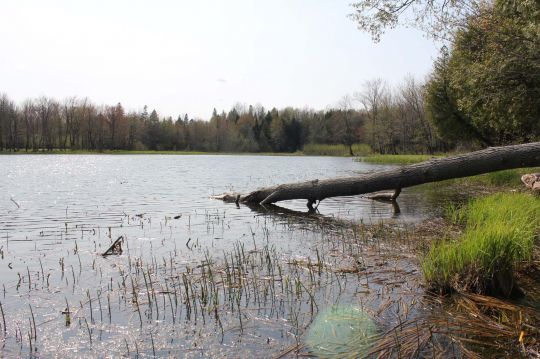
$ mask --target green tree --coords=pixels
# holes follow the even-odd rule
[[[474,140],[486,145],[536,140],[540,134],[540,0],[495,0],[491,1],[475,0],[361,0],[352,4],[355,11],[351,16],[361,30],[368,32],[376,42],[385,30],[405,23],[424,30],[428,36],[445,39],[451,50],[437,61],[426,91],[426,97],[429,116],[437,127],[440,135],[449,140]]]
[[[161,133],[160,128],[159,117],[155,109],[154,109],[148,118],[145,123],[145,130],[144,143],[147,148],[151,150],[158,150],[158,145],[161,140]]]
[[[452,142],[478,140],[481,144],[490,145],[489,139],[485,138],[473,124],[468,116],[458,109],[456,95],[454,90],[451,86],[448,64],[448,52],[444,48],[441,56],[435,63],[433,72],[426,86],[426,104],[428,115],[431,121],[435,126],[440,136]]]
[[[453,48],[447,57],[443,56],[437,63],[427,89],[428,109],[431,117],[443,135],[450,137],[464,135],[478,139],[484,144],[504,144],[514,142],[531,141],[540,138],[540,1],[510,1],[500,0],[483,8],[479,15],[468,18],[467,28],[457,31]]]

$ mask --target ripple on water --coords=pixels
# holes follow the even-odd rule
[[[3,354],[21,356],[17,337],[33,332],[28,323],[30,305],[36,317],[39,349],[42,354],[61,353],[72,356],[98,355],[102,349],[120,355],[137,350],[152,353],[151,342],[159,343],[158,352],[164,355],[201,356],[235,354],[242,356],[241,346],[259,348],[291,342],[291,318],[286,315],[277,319],[275,311],[266,303],[257,303],[264,308],[250,309],[243,314],[250,336],[241,337],[234,306],[226,308],[221,328],[199,322],[180,327],[171,321],[169,307],[174,303],[185,303],[186,299],[169,297],[167,288],[155,289],[157,301],[163,309],[156,320],[155,298],[148,297],[143,276],[153,274],[149,285],[177,285],[183,269],[205,267],[201,263],[211,256],[217,261],[226,254],[245,252],[255,256],[261,253],[261,248],[270,248],[277,253],[275,260],[298,256],[313,258],[320,245],[334,246],[326,241],[325,233],[314,231],[303,216],[291,216],[289,210],[306,211],[305,201],[287,201],[274,212],[260,212],[210,199],[212,195],[231,190],[248,191],[263,186],[315,178],[322,179],[385,169],[389,167],[356,162],[349,158],[260,156],[183,156],[29,155],[25,156],[0,156],[0,245],[0,274],[5,294],[0,301],[7,315],[10,341]],[[358,196],[327,199],[319,207],[321,215],[369,222],[382,220],[413,221],[430,216],[441,203],[441,192],[433,195],[426,191],[405,189],[399,199],[399,212],[389,204],[376,202]],[[123,255],[104,258],[100,255],[120,236],[124,236]],[[371,330],[371,323],[353,308],[340,309],[341,317],[354,316]],[[261,272],[261,282],[267,296],[270,274]],[[73,311],[70,325],[66,327],[66,307],[68,303]],[[330,309],[319,315],[324,321],[338,313]],[[222,330],[223,347],[215,346],[216,334]],[[140,325],[136,305],[141,306],[144,325]],[[150,325],[144,319],[145,315],[155,319]],[[139,297],[140,302],[135,302],[125,296]],[[258,294],[247,303],[261,299]],[[139,290],[125,290],[133,285]],[[107,309],[113,307],[111,319]],[[328,294],[323,287],[320,296]],[[20,209],[10,199],[19,203]]]

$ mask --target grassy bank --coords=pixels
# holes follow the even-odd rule
[[[388,154],[373,154],[360,158],[359,161],[377,164],[412,164],[427,161],[431,159],[445,157],[442,155],[435,155],[413,154],[400,154],[396,155]]]
[[[426,281],[433,290],[442,291],[457,289],[483,293],[498,294],[508,296],[514,292],[513,271],[531,260],[532,250],[540,228],[540,200],[532,195],[520,193],[500,193],[474,200],[462,208],[449,210],[449,215],[454,223],[464,226],[464,233],[455,241],[440,241],[432,247],[423,262],[422,267]]]
[[[514,187],[518,186],[522,186],[521,179],[520,181],[522,175],[528,173],[535,173],[540,171],[540,168],[536,167],[537,168],[526,168],[505,170],[483,174],[459,180],[462,181],[468,181],[471,183],[473,183],[491,186],[504,187],[512,186]]]

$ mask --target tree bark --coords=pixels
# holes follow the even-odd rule
[[[426,183],[470,176],[507,169],[540,166],[540,142],[491,148],[465,154],[433,160],[376,173],[372,173],[358,176],[323,180],[316,180],[293,183],[258,189],[248,194],[228,193],[214,197],[228,202],[268,204],[286,200],[303,199],[308,200],[308,207],[312,209],[314,203],[330,197],[345,196],[352,196],[384,190],[394,190],[399,194],[400,189]]]

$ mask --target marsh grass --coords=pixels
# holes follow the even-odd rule
[[[452,289],[465,290],[481,293],[488,293],[509,296],[516,293],[517,288],[514,283],[514,270],[529,262],[540,226],[540,201],[532,195],[521,193],[500,193],[474,200],[462,208],[453,207],[448,210],[449,216],[453,221],[464,226],[464,233],[455,241],[442,241],[432,246],[422,264],[422,268],[426,281],[432,289],[441,292],[446,292]]]
[[[350,156],[349,147],[341,144],[336,145],[320,144],[306,144],[303,149],[303,154],[313,156]],[[352,149],[355,156],[364,156],[368,155],[372,153],[370,146],[366,144],[353,144]]]

